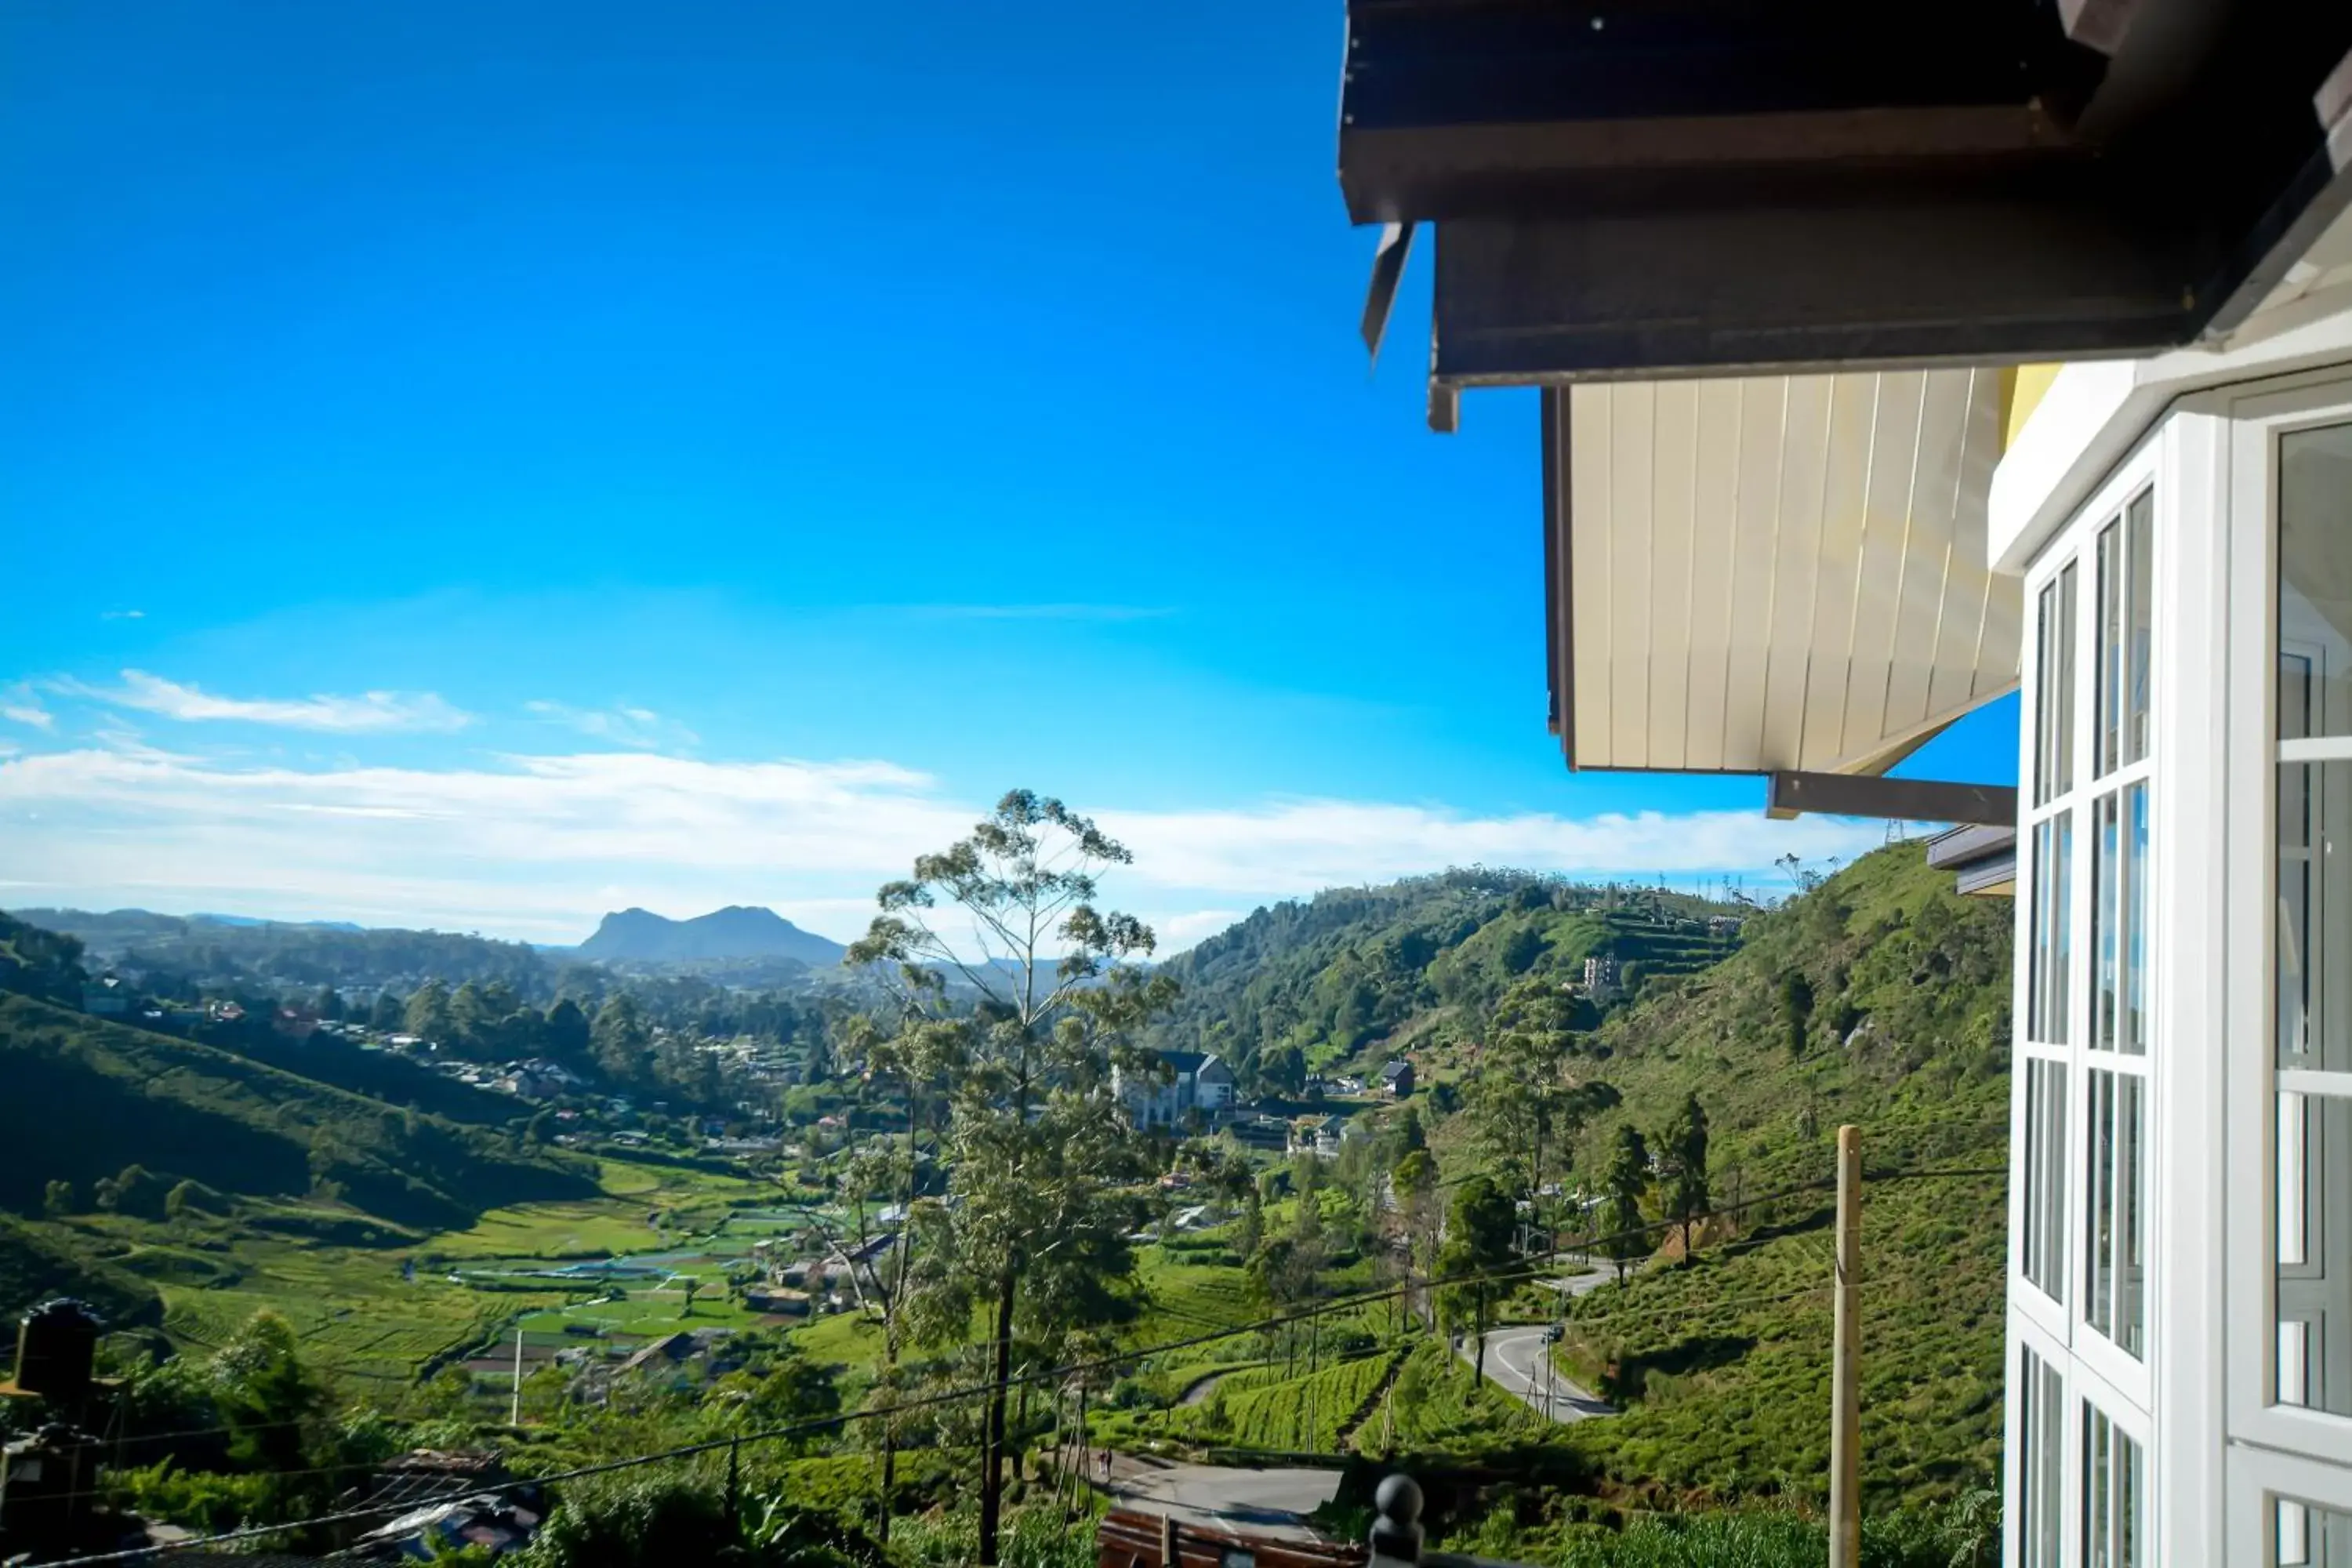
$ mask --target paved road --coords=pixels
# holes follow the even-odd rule
[[[1534,1409],[1563,1423],[1617,1413],[1615,1408],[1549,1367],[1543,1327],[1491,1329],[1486,1335],[1486,1373],[1488,1379]],[[1465,1342],[1461,1352],[1465,1360],[1475,1360],[1475,1346]]]
[[[1118,1503],[1147,1512],[1175,1515],[1179,1520],[1297,1540],[1320,1539],[1302,1518],[1335,1496],[1341,1475],[1338,1469],[1291,1468],[1247,1468],[1191,1464],[1145,1464],[1122,1455],[1113,1457],[1113,1476],[1107,1489]]]

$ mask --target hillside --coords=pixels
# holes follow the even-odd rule
[[[1523,873],[1471,868],[1366,889],[1339,889],[1264,909],[1170,961],[1165,969],[1182,987],[1175,1010],[1155,1033],[1155,1044],[1222,1053],[1246,1079],[1279,1083],[1298,1068],[1319,1070],[1404,1037],[1416,1037],[1454,1026],[1473,1028],[1512,982],[1530,973],[1580,981],[1586,956],[1612,955],[1628,967],[1628,984],[1696,971],[1737,950],[1738,937],[1710,931],[1710,918],[1748,915],[1749,909],[1660,890],[1594,887]]]
[[[56,1226],[36,1228],[0,1213],[0,1320],[12,1323],[26,1308],[59,1295],[75,1297],[96,1308],[110,1327],[153,1326],[163,1321],[163,1306],[154,1286],[117,1266],[76,1250],[72,1234]]]
[[[395,929],[364,929],[340,922],[292,924],[216,916],[178,917],[132,910],[100,913],[63,909],[24,909],[13,912],[21,922],[78,939],[94,966],[122,968],[148,977],[154,991],[244,986],[313,990],[323,985],[366,989],[392,986],[404,994],[429,977],[450,984],[503,983],[528,999],[552,997],[560,968],[528,945],[457,933]]]
[[[1710,1118],[1715,1201],[1727,1205],[1832,1178],[1835,1128],[1857,1123],[1864,1146],[1864,1444],[1866,1493],[1882,1501],[1946,1496],[1996,1474],[2000,1443],[2011,910],[2007,900],[1961,900],[1913,844],[1879,851],[1747,926],[1744,951],[1706,973],[1656,986],[1593,1037],[1590,1067],[1624,1096],[1580,1142],[1584,1165],[1596,1166],[1620,1121],[1655,1131],[1694,1090]],[[1826,1468],[1832,1195],[1821,1188],[1736,1215],[1687,1268],[1666,1258],[1579,1304],[1568,1352],[1577,1368],[1631,1403],[1623,1417],[1578,1426],[1573,1439],[1619,1485],[1722,1497],[1790,1492],[1815,1503]]]
[[[119,1026],[18,994],[0,994],[0,1076],[10,1087],[0,1100],[1,1207],[37,1213],[47,1181],[64,1179],[83,1190],[135,1164],[165,1182],[187,1177],[226,1193],[260,1195],[335,1194],[360,1208],[402,1223],[438,1226],[462,1223],[486,1208],[511,1202],[584,1195],[594,1188],[588,1170],[557,1155],[520,1153],[498,1134],[375,1101],[216,1047]]]
[[[597,930],[575,950],[578,957],[588,961],[673,963],[752,959],[789,959],[818,968],[838,964],[845,950],[840,943],[802,929],[766,908],[730,906],[689,920],[672,920],[638,908],[605,914]]]

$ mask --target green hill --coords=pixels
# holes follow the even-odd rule
[[[1338,889],[1266,908],[1171,961],[1166,968],[1182,988],[1176,1008],[1157,1031],[1157,1044],[1218,1052],[1249,1082],[1276,1085],[1297,1068],[1318,1068],[1370,1052],[1400,1035],[1414,1035],[1454,1016],[1475,1021],[1515,980],[1528,973],[1580,979],[1585,957],[1606,953],[1635,966],[1635,978],[1692,973],[1737,950],[1737,937],[1710,932],[1710,916],[1746,914],[1748,909],[1656,889],[1594,887],[1525,873],[1475,868],[1370,888]]]
[[[2011,910],[2007,900],[1962,900],[1911,844],[1870,855],[1807,894],[1748,922],[1743,952],[1704,973],[1656,986],[1593,1037],[1591,1070],[1621,1090],[1623,1104],[1587,1131],[1579,1151],[1596,1166],[1621,1121],[1656,1130],[1694,1090],[1711,1120],[1713,1194],[1725,1205],[1833,1178],[1835,1128],[1843,1121],[1861,1127],[1865,1164],[1864,1297],[1865,1490],[1878,1501],[1919,1500],[1991,1482],[2000,1449]],[[1571,1326],[1568,1360],[1628,1404],[1622,1417],[1577,1426],[1572,1438],[1618,1484],[1715,1497],[1788,1493],[1818,1501],[1827,1466],[1832,1197],[1819,1188],[1732,1216],[1689,1268],[1661,1257],[1629,1282],[1583,1298]]]
[[[75,1249],[73,1235],[58,1227],[36,1228],[0,1213],[0,1324],[13,1324],[18,1313],[39,1301],[61,1295],[78,1298],[95,1307],[111,1328],[161,1324],[163,1306],[153,1286],[121,1268]],[[13,1354],[13,1342],[5,1350]]]
[[[10,1086],[0,1100],[0,1141],[10,1152],[0,1166],[0,1207],[37,1212],[48,1180],[67,1179],[82,1190],[134,1164],[163,1179],[191,1178],[225,1193],[260,1195],[333,1194],[359,1208],[404,1224],[440,1226],[465,1223],[486,1208],[516,1202],[583,1196],[595,1190],[589,1168],[565,1157],[520,1152],[498,1134],[369,1100],[225,1050],[89,1017],[24,995],[0,994],[0,1077]]]

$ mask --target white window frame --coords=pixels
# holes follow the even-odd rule
[[[2060,1392],[2057,1436],[2059,1446],[2059,1564],[2073,1565],[2080,1560],[2081,1507],[2082,1401],[2071,1372],[2071,1357],[2063,1337],[2053,1338],[2029,1322],[2018,1325],[2011,1334],[2006,1363],[2006,1433],[2003,1471],[2003,1563],[2021,1563],[2023,1516],[2017,1503],[2024,1496],[2026,1456],[2021,1436],[2024,1430],[2024,1403],[2028,1393],[2024,1373],[2024,1355],[2029,1352],[2057,1375]]]
[[[2276,773],[2281,749],[2274,736],[2279,437],[2294,430],[2352,422],[2352,382],[2340,367],[2248,388],[2219,400],[2228,418],[2229,658],[2226,713],[2228,917],[2225,921],[2227,1182],[2227,1324],[2214,1327],[2225,1342],[2231,1561],[2263,1562],[2267,1549],[2267,1494],[2276,1493],[2352,1512],[2352,1417],[2275,1403],[2276,1093],[2283,1088],[2352,1092],[2352,1073],[2280,1072],[2275,1067]],[[2352,739],[2296,743],[2294,760],[2352,757]]]
[[[2009,1294],[2014,1317],[2055,1338],[2070,1362],[2095,1373],[2111,1394],[2101,1405],[2113,1416],[2119,1400],[2139,1423],[2133,1429],[2144,1443],[2161,1320],[2157,1202],[2159,1061],[2165,1051],[2160,1004],[2170,915],[2163,897],[2162,783],[2157,774],[2166,739],[2162,685],[2175,678],[2160,609],[2171,590],[2168,541],[2178,526],[2179,500],[2168,492],[2160,426],[2090,496],[2028,569],[2023,584],[2026,632],[2021,640],[2021,701],[2020,910],[2013,998],[2017,1060],[2012,1068],[2012,1158],[2023,1156],[2026,1059],[2060,1063],[2065,1073],[2065,1301],[2053,1301],[2023,1274],[2024,1181],[2012,1183]],[[2137,782],[2147,785],[2150,820],[2148,926],[2143,933],[2151,1037],[2145,1055],[2092,1048],[2097,955],[2092,945],[2096,891],[2092,877],[2095,804]],[[2135,1076],[2143,1087],[2140,1139],[2143,1345],[2137,1357],[2111,1341],[2089,1321],[2091,1071]],[[2139,759],[2096,775],[2100,636],[2096,541],[2109,523],[2123,524],[2131,502],[2148,490],[2154,495],[2149,594],[2153,628],[2148,745]],[[2039,872],[2036,826],[2062,809],[2074,814],[2067,920],[2070,956],[2066,1046],[2053,1047],[2032,1041],[2032,892]],[[2075,568],[2073,770],[2071,789],[2034,805],[2040,688],[2040,595],[2071,565]]]
[[[2143,1565],[2167,1563],[2161,1543],[2161,1513],[2157,1496],[2157,1462],[2153,1424],[2145,1409],[2125,1390],[2103,1377],[2080,1356],[2079,1342],[2073,1373],[2066,1380],[2068,1423],[2067,1534],[2061,1550],[2068,1564],[2084,1563],[2088,1521],[2085,1511],[2084,1468],[2087,1455],[2084,1441],[2088,1412],[2094,1406],[2138,1447],[2141,1466],[2138,1531]]]

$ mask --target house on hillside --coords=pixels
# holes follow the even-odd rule
[[[1585,957],[1582,966],[1582,986],[1585,995],[1597,1005],[1616,999],[1622,993],[1620,963],[1613,955],[1595,954]]]
[[[133,999],[130,988],[118,977],[110,973],[90,982],[82,990],[82,1010],[88,1015],[104,1017],[122,1016],[130,1012]]]
[[[1162,1069],[1160,1074],[1130,1073],[1115,1065],[1113,1070],[1113,1093],[1126,1107],[1132,1124],[1139,1128],[1178,1128],[1190,1124],[1196,1117],[1204,1123],[1222,1120],[1234,1105],[1235,1082],[1232,1069],[1216,1055],[1186,1050],[1164,1049],[1154,1052]]]
[[[1381,1093],[1392,1100],[1407,1099],[1414,1092],[1415,1072],[1411,1061],[1399,1058],[1387,1061],[1380,1069],[1377,1080]]]
[[[1702,5],[1667,19],[1540,5],[1349,5],[1339,172],[1350,218],[1381,230],[1363,331],[1376,346],[1403,278],[1433,280],[1428,421],[1450,432],[1479,388],[1537,387],[1549,724],[1570,768],[1761,776],[1769,817],[1814,813],[1988,829],[1937,847],[1981,890],[2016,889],[2001,1529],[2012,1568],[2352,1563],[2352,7],[2179,3],[1951,7],[1903,51],[1834,7]],[[1927,741],[2015,692],[2021,745],[2013,780],[1935,778]],[[1437,263],[1405,268],[1423,231]]]

